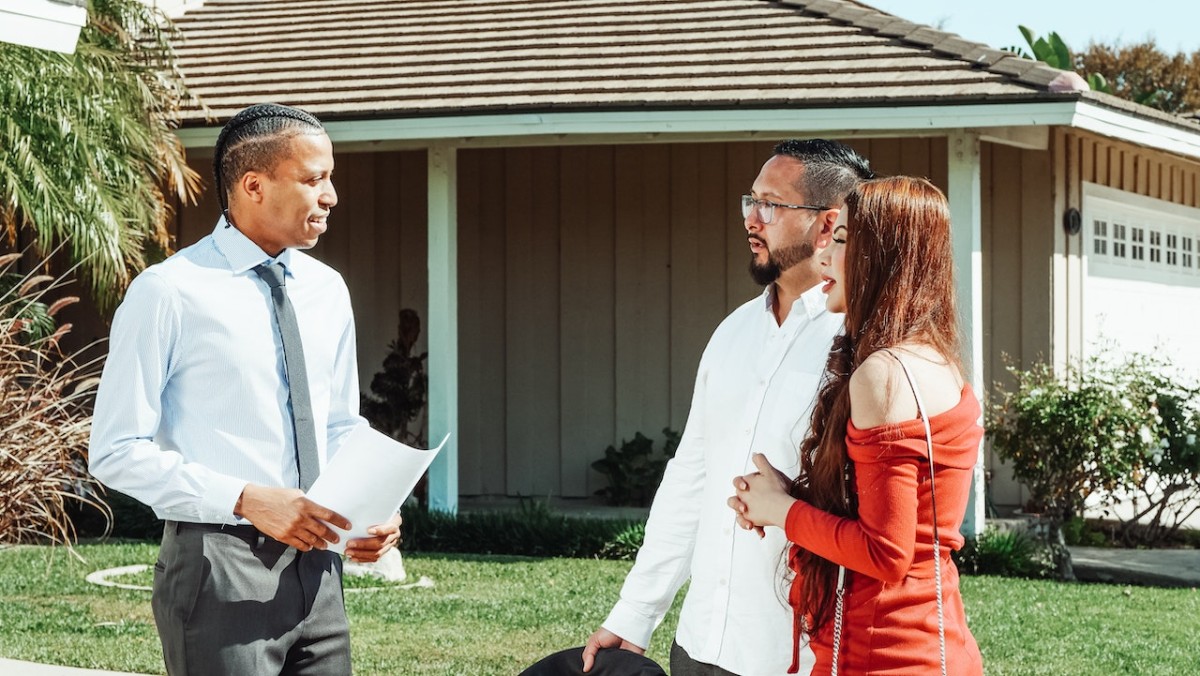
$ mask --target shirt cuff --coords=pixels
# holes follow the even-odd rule
[[[234,513],[234,509],[244,489],[248,485],[245,480],[232,477],[213,477],[208,485],[200,505],[200,521],[205,523],[226,524],[234,524],[239,523],[239,519]]]
[[[626,641],[644,649],[648,647],[652,633],[660,621],[637,611],[626,601],[620,599],[601,626]]]

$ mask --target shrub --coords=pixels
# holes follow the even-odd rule
[[[1156,545],[1176,537],[1185,522],[1200,509],[1200,388],[1186,384],[1180,376],[1157,373],[1152,377],[1156,394],[1154,408],[1156,415],[1158,445],[1150,449],[1144,468],[1135,472],[1129,481],[1117,491],[1117,497],[1129,500],[1135,507],[1129,518],[1121,517],[1120,537],[1126,545]]]
[[[102,496],[105,508],[101,509],[89,504],[73,503],[67,510],[79,538],[111,538],[133,540],[157,541],[161,538],[163,530],[163,521],[158,518],[150,507],[120,492],[109,490]]]
[[[1165,356],[1133,353],[1118,358],[1108,349],[1081,365],[1071,365],[1059,375],[1044,363],[1024,372],[1010,368],[1017,385],[1011,392],[997,385],[998,401],[988,410],[988,433],[998,456],[1012,464],[1014,476],[1028,486],[1032,494],[1026,511],[1043,513],[1049,520],[1050,541],[1059,545],[1066,542],[1061,526],[1082,515],[1082,508],[1089,499],[1120,521],[1119,537],[1129,545],[1156,545],[1177,536],[1181,527],[1200,507],[1200,388],[1180,377]],[[1130,502],[1134,508],[1131,516],[1111,509],[1119,502]]]
[[[76,535],[67,511],[72,502],[91,504],[104,513],[106,509],[96,497],[98,486],[86,469],[86,451],[90,429],[90,408],[97,382],[95,362],[79,363],[59,352],[58,341],[71,329],[68,323],[47,332],[47,325],[63,307],[79,300],[70,296],[46,305],[44,296],[62,285],[65,280],[32,274],[20,276],[20,283],[7,284],[7,291],[0,295],[0,431],[0,542],[10,543],[46,540],[70,545]],[[20,254],[0,255],[0,278],[11,280]]]
[[[1110,544],[1110,537],[1093,522],[1081,517],[1073,517],[1062,525],[1065,544],[1069,546],[1080,546],[1103,547]]]
[[[645,523],[639,522],[631,525],[618,533],[608,542],[604,545],[599,553],[597,558],[619,560],[633,560],[643,544],[645,535]]]
[[[402,309],[399,314],[397,339],[389,343],[389,352],[383,361],[383,370],[375,374],[370,385],[371,392],[361,395],[361,412],[374,428],[405,444],[418,445],[425,443],[424,414],[427,402],[427,375],[425,369],[428,353],[412,354],[421,330],[420,318],[414,310]]]
[[[1006,577],[1045,578],[1051,576],[1056,568],[1055,555],[1050,546],[1022,530],[999,531],[992,528],[988,528],[975,539],[968,538],[962,550],[952,553],[958,569],[965,574],[997,575]]]
[[[1061,374],[1056,374],[1051,366],[1042,363],[1026,371],[1008,367],[1017,384],[1011,392],[997,384],[997,401],[988,411],[987,430],[997,455],[1011,464],[1015,477],[1027,485],[1032,495],[1026,511],[1044,513],[1059,524],[1081,513],[1085,500],[1098,491],[1113,491],[1124,486],[1144,464],[1157,445],[1156,382],[1149,376],[1151,365],[1141,356],[1114,363],[1103,354],[1082,365],[1071,365]]]
[[[555,513],[543,502],[525,501],[516,509],[455,514],[418,508],[404,510],[402,530],[404,550],[452,553],[497,554],[545,557],[606,558],[631,559],[640,545],[639,529],[643,526],[640,522],[624,519],[573,517]]]
[[[653,442],[638,431],[633,440],[623,441],[619,450],[610,445],[605,451],[605,457],[592,463],[592,467],[608,478],[608,485],[594,493],[605,497],[609,505],[624,506],[648,506],[652,500],[656,490],[661,481],[668,460],[673,457],[680,441],[681,434],[668,428],[663,428],[664,439],[663,455],[656,457],[654,453]]]

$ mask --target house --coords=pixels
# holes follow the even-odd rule
[[[364,386],[380,365],[401,308],[414,308],[424,320],[429,353],[431,438],[452,432],[452,442],[431,471],[431,503],[453,509],[460,499],[503,496],[587,498],[604,484],[589,464],[619,440],[684,426],[698,358],[711,331],[728,312],[758,292],[745,272],[748,258],[738,202],[779,138],[817,136],[844,140],[866,155],[878,172],[926,176],[948,193],[952,208],[967,361],[977,392],[1003,376],[1002,354],[1024,366],[1044,357],[1060,364],[1086,353],[1096,332],[1138,348],[1181,341],[1200,327],[1195,313],[1179,312],[1200,299],[1200,123],[1074,87],[1060,71],[846,0],[210,0],[180,16],[178,49],[186,82],[199,101],[178,132],[196,169],[206,176],[218,127],[239,108],[264,99],[300,106],[323,118],[335,143],[340,203],[315,254],[343,272],[355,301]],[[1022,489],[988,456],[981,464],[967,532],[983,522],[983,465],[994,470],[990,498],[997,504],[1020,505]],[[210,231],[218,211],[210,190],[200,205],[179,210],[176,242],[186,245]],[[1176,351],[1176,358],[1200,367],[1197,353]]]

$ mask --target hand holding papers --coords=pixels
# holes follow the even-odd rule
[[[309,499],[336,512],[349,520],[352,526],[349,531],[331,526],[340,536],[339,543],[329,543],[327,548],[338,553],[344,552],[346,544],[351,539],[368,537],[367,528],[387,522],[397,511],[447,440],[448,434],[436,448],[426,451],[404,445],[364,424],[352,430],[306,495]]]

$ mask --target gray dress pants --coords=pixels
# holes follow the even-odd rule
[[[325,551],[302,552],[263,535],[251,526],[228,526],[167,522],[154,577],[152,606],[168,672],[171,676],[292,675],[346,676],[351,673],[349,633],[341,584],[341,556]]]

